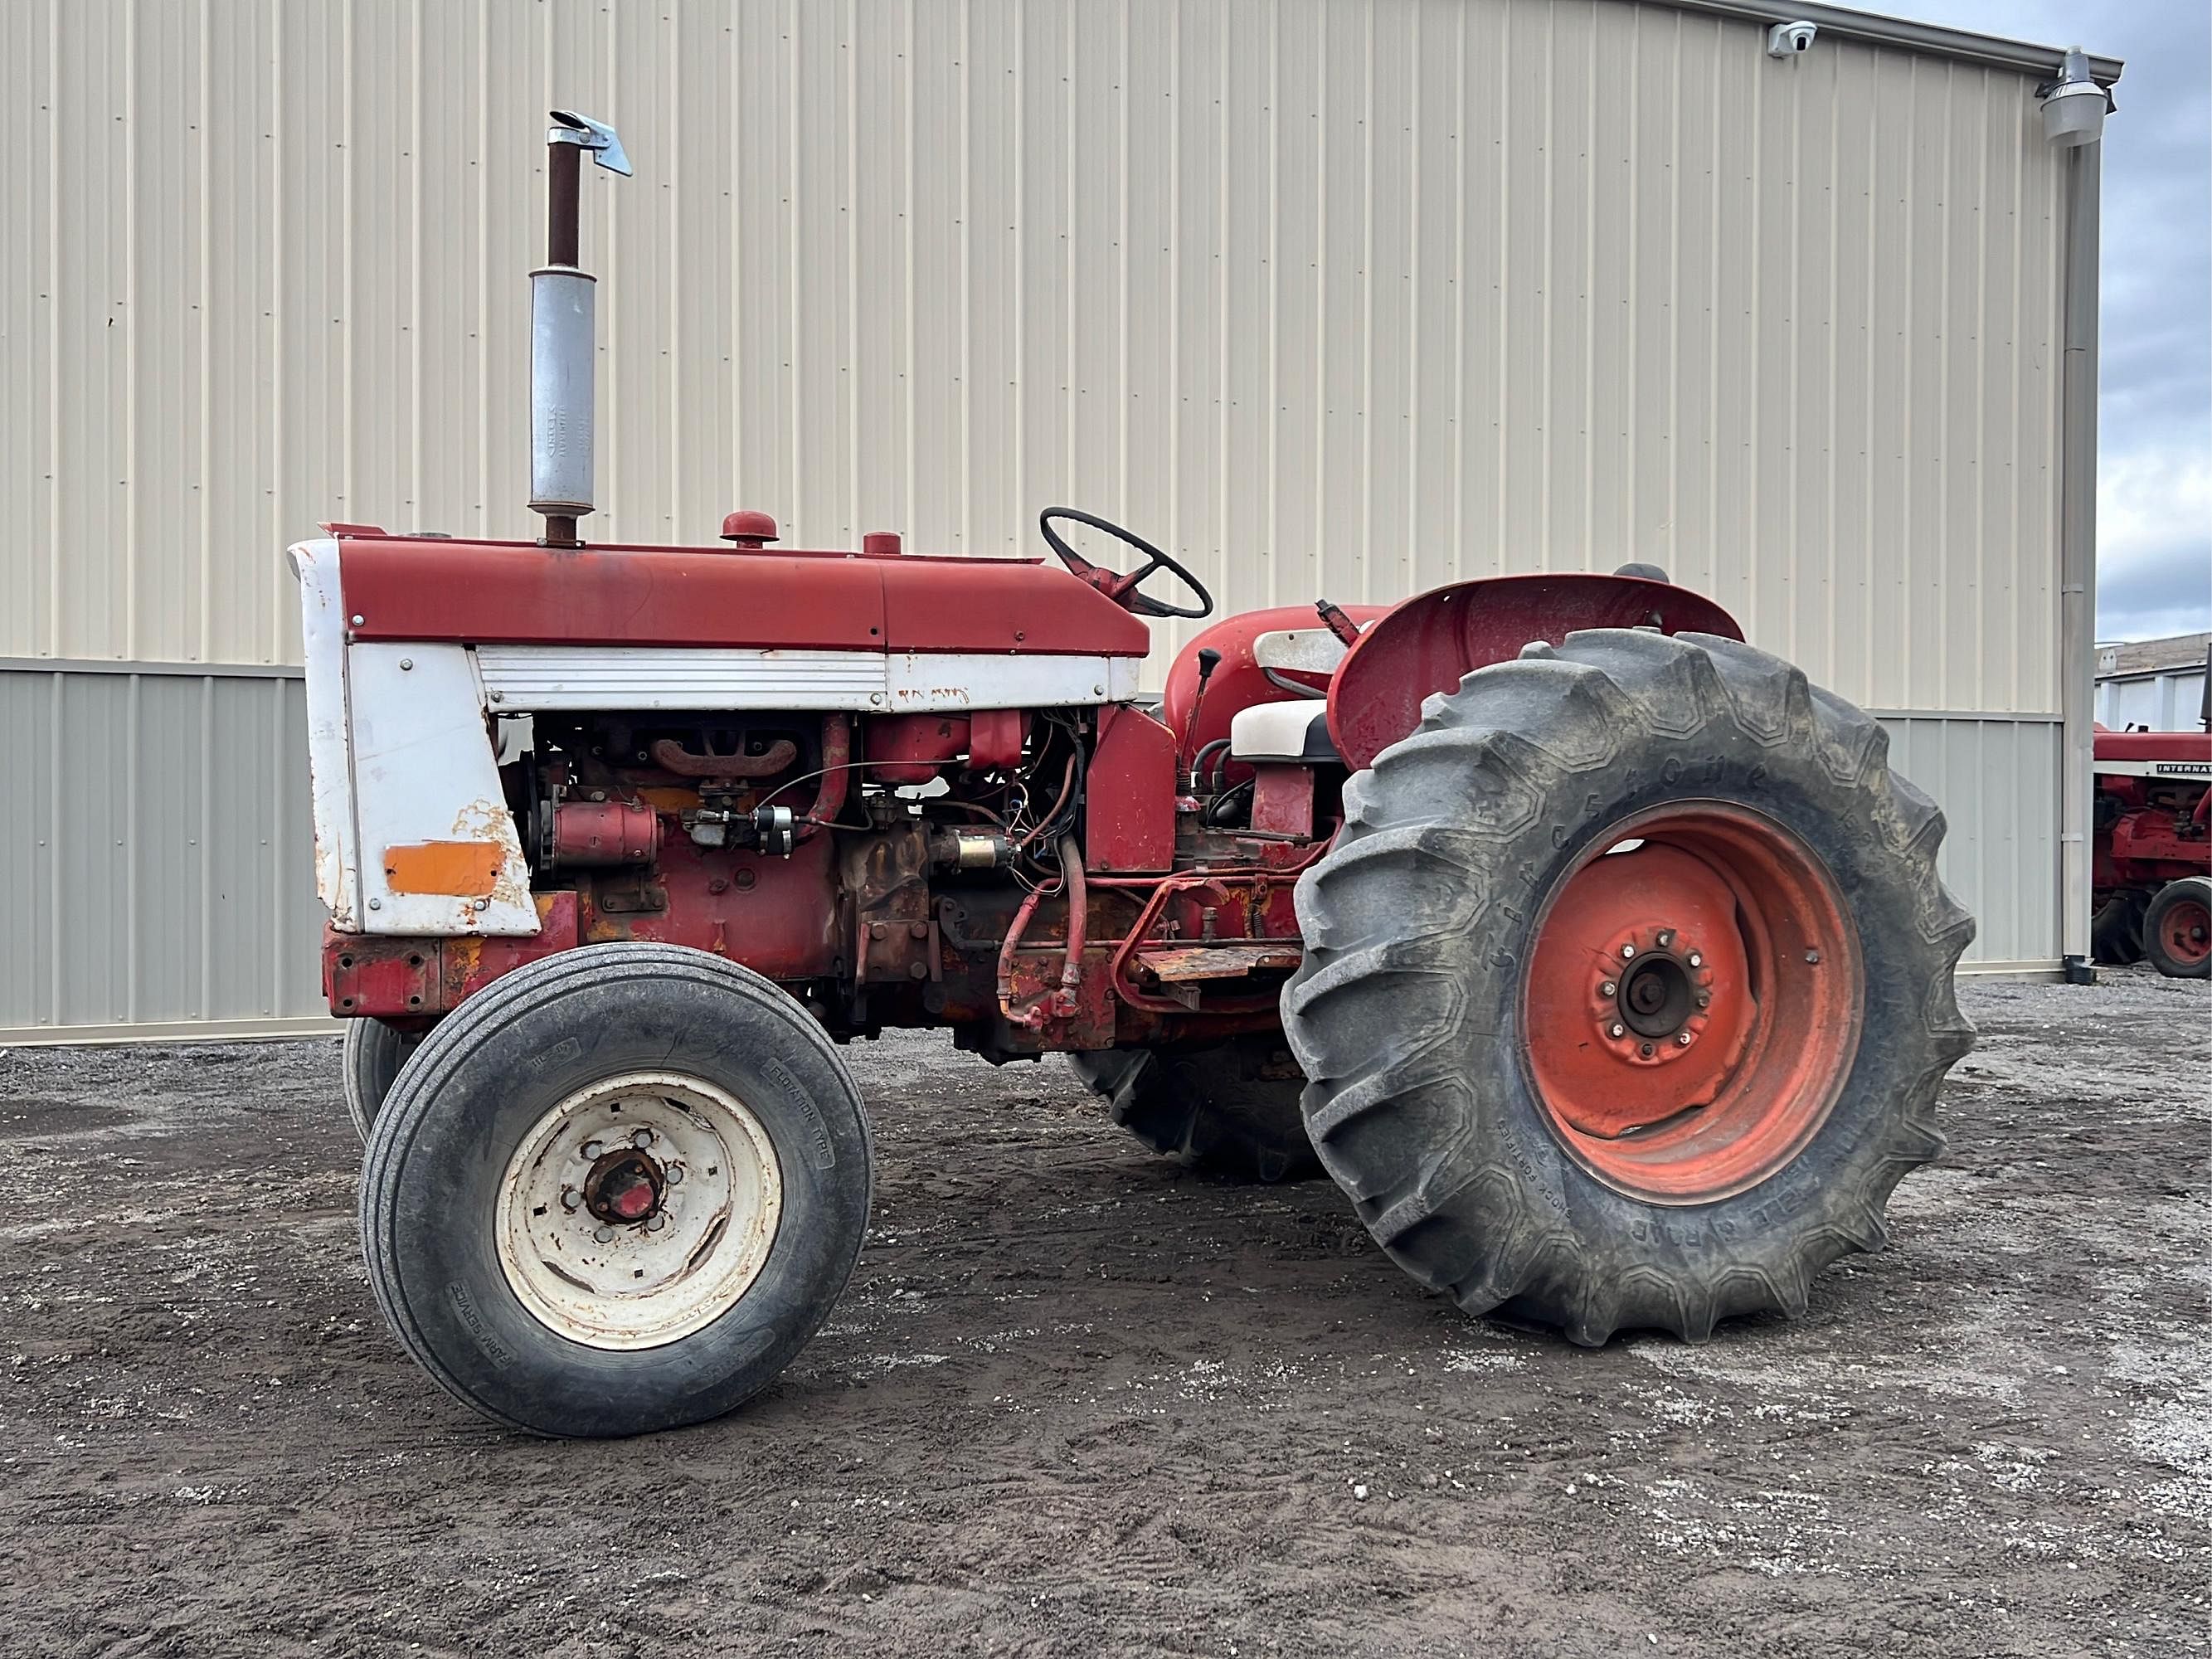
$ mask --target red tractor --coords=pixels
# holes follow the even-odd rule
[[[556,114],[551,258],[533,294],[536,542],[452,541],[340,524],[290,551],[302,594],[326,994],[348,1028],[347,1096],[368,1144],[360,1206],[370,1282],[402,1341],[453,1395],[502,1424],[553,1435],[623,1435],[700,1420],[734,1407],[791,1361],[839,1297],[864,1241],[872,1189],[869,1124],[838,1045],[896,1026],[936,1026],[994,1064],[1061,1053],[1145,1143],[1216,1171],[1262,1182],[1326,1170],[1395,1261],[1466,1310],[1551,1323],[1586,1346],[1634,1327],[1702,1339],[1726,1316],[1804,1309],[1814,1275],[1845,1252],[1878,1249],[1896,1182],[1939,1153],[1937,1087],[1972,1042],[1951,976],[1974,925],[1936,877],[1942,814],[1891,769],[1876,722],[1755,647],[1723,609],[1647,568],[1461,582],[1390,606],[1283,608],[1221,620],[1181,652],[1157,708],[1138,695],[1149,617],[1205,617],[1212,602],[1194,574],[1131,532],[1064,508],[1040,519],[1048,557],[932,557],[874,534],[857,550],[777,550],[766,514],[732,513],[717,548],[583,545],[575,520],[590,510],[591,280],[574,269],[578,161],[621,160],[604,127]],[[1116,571],[1076,550],[1078,534],[1127,548]]]
[[[2098,960],[2121,964],[2145,960],[2172,978],[2212,976],[2212,732],[2111,732],[2100,727],[2094,737],[2094,809],[2093,950]]]

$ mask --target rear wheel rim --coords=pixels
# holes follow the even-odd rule
[[[1553,1135],[1587,1170],[1614,1189],[1656,1202],[1683,1205],[1715,1201],[1767,1180],[1803,1150],[1829,1116],[1857,1051],[1865,993],[1860,945],[1834,878],[1812,848],[1771,817],[1732,803],[1698,801],[1674,804],[1626,818],[1569,872],[1540,915],[1522,994],[1522,1027],[1536,1095]]]
[[[596,1083],[573,1092],[537,1121],[509,1160],[495,1200],[497,1255],[509,1287],[532,1317],[567,1340],[604,1350],[632,1351],[664,1346],[696,1333],[735,1306],[757,1280],[775,1241],[783,1201],[781,1166],[764,1127],[736,1095],[701,1078],[640,1072]]]
[[[2193,967],[2212,957],[2212,907],[2193,898],[2184,898],[2168,906],[2160,921],[2160,935],[2166,951],[2178,963]]]

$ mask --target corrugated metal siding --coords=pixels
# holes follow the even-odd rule
[[[894,526],[921,550],[995,552],[1033,546],[1036,509],[1067,500],[1129,522],[1190,556],[1227,608],[1314,597],[1385,599],[1455,575],[1652,559],[1737,610],[1753,635],[1856,700],[1891,708],[2054,711],[2058,152],[2041,140],[2028,77],[1835,40],[1778,64],[1756,26],[1612,0],[862,0],[606,6],[583,1],[84,3],[0,10],[0,654],[261,663],[297,659],[282,544],[328,516],[472,533],[525,533],[525,273],[539,256],[543,108],[557,100],[619,124],[641,176],[590,175],[586,258],[605,277],[601,538],[702,539],[732,505],[765,507],[816,546]]]
[[[603,276],[600,538],[703,539],[732,505],[771,509],[799,544],[842,544],[884,526],[934,552],[1032,550],[1036,508],[1066,501],[1123,520],[1190,558],[1226,611],[1319,596],[1383,599],[1463,574],[1655,560],[1736,610],[1753,637],[1870,706],[2033,714],[2055,711],[2058,155],[2041,141],[2027,78],[1826,39],[1802,62],[1768,61],[1758,27],[1607,0],[781,0],[781,3],[207,0],[0,6],[0,656],[249,665],[298,662],[295,595],[277,553],[324,517],[471,533],[526,534],[526,272],[540,256],[544,108],[572,103],[619,124],[641,171],[628,182],[587,171],[586,262]],[[217,676],[0,673],[1,1036],[54,1027],[314,1018],[315,929],[297,684]],[[1948,792],[1951,878],[1984,918],[1976,961],[2048,961],[2056,955],[2054,726],[1999,720],[1892,720],[1904,769]]]
[[[298,679],[206,675],[0,672],[0,773],[21,785],[0,793],[0,914],[10,946],[0,954],[0,1041],[23,1040],[55,1027],[320,1019],[316,955],[323,915],[312,885],[302,689]],[[1886,718],[1894,766],[1939,799],[1950,822],[1942,858],[1945,878],[1980,922],[1967,966],[2048,966],[2057,962],[2058,888],[2055,799],[2060,728],[2053,722]]]
[[[50,1027],[311,1018],[325,1013],[318,993],[317,946],[323,915],[313,884],[302,683],[295,678],[0,672],[0,1040]]]
[[[1891,735],[1891,765],[1939,802],[1949,827],[1939,861],[1945,882],[1978,920],[1978,934],[1965,959],[1966,967],[2057,967],[2059,960],[2059,848],[2057,811],[2062,727],[2054,721],[1886,718],[1881,722]]]
[[[2151,675],[2100,678],[2095,684],[2095,720],[2116,730],[2139,726],[2159,731],[2199,731],[2203,711],[2207,669],[2200,667],[2168,669]]]

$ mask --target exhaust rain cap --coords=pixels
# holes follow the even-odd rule
[[[547,143],[566,143],[577,145],[591,152],[594,163],[623,177],[632,176],[632,168],[614,128],[574,112],[555,110],[549,112],[555,125],[548,131]]]

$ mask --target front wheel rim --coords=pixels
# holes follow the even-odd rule
[[[560,1336],[588,1346],[623,1352],[660,1346],[697,1333],[737,1304],[757,1282],[774,1244],[783,1202],[782,1172],[774,1145],[758,1118],[733,1093],[701,1078],[637,1072],[591,1085],[569,1095],[533,1124],[506,1166],[495,1204],[498,1258],[509,1287],[529,1315]]]
[[[1684,802],[1634,815],[1618,824],[1561,881],[1538,920],[1521,1006],[1529,1067],[1547,1126],[1571,1154],[1602,1182],[1628,1194],[1674,1206],[1715,1201],[1766,1181],[1804,1149],[1828,1117],[1856,1054],[1864,1001],[1864,970],[1857,934],[1826,866],[1800,838],[1768,816],[1729,802]]]

